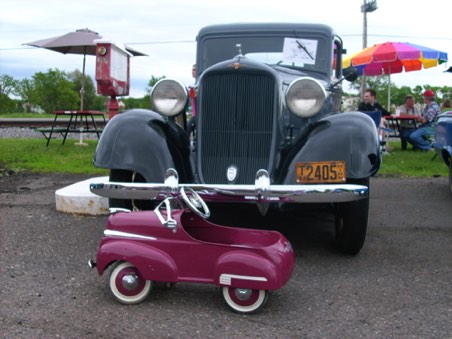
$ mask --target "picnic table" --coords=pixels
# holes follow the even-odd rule
[[[54,117],[52,125],[50,128],[37,128],[36,131],[41,132],[47,141],[46,146],[48,146],[52,137],[56,134],[62,135],[63,139],[62,144],[64,144],[69,133],[95,133],[99,139],[103,129],[103,128],[97,126],[95,118],[102,117],[104,124],[106,123],[105,112],[90,110],[57,110],[53,111]],[[69,117],[69,119],[65,119],[66,124],[59,128],[62,117]]]
[[[392,131],[389,134],[390,137],[396,137],[400,138],[402,146],[404,145],[403,134],[401,134],[401,129],[405,128],[416,129],[420,126],[421,116],[409,115],[393,115],[391,116],[386,116],[385,119],[388,125],[388,129]]]

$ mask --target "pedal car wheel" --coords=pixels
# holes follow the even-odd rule
[[[366,198],[351,202],[336,204],[335,227],[336,225],[336,240],[340,250],[344,253],[354,255],[360,251],[364,243],[366,235],[367,229],[369,209],[369,195]],[[349,183],[364,185],[369,187],[369,178],[366,179],[350,181]]]
[[[234,311],[238,313],[244,314],[248,314],[256,312],[266,304],[268,296],[268,291],[264,290],[258,290],[238,288],[222,287],[222,293],[223,297],[229,307]]]
[[[130,263],[126,262],[121,262],[112,269],[108,280],[108,284],[113,295],[118,301],[124,304],[135,304],[144,300],[149,294],[152,286],[152,282],[148,280],[144,280],[137,268]]]
[[[182,198],[189,208],[196,214],[206,219],[210,217],[210,211],[208,207],[204,201],[199,195],[197,192],[190,188],[184,187],[182,187],[180,191]]]

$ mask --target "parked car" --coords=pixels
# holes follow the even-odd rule
[[[442,112],[438,117],[434,139],[435,139],[434,146],[435,150],[440,157],[444,162],[449,169],[449,188],[452,195],[452,111]]]
[[[235,312],[245,314],[256,312],[265,305],[269,291],[279,289],[285,285],[292,275],[295,261],[295,257],[291,244],[282,234],[276,231],[221,226],[205,220],[211,215],[208,206],[196,192],[186,187],[181,187],[175,192],[168,192],[165,199],[152,211],[116,212],[110,216],[95,259],[89,259],[90,268],[96,267],[100,275],[108,272],[107,285],[115,299],[124,304],[135,304],[143,301],[150,293],[154,282],[160,282],[170,286],[179,282],[213,284],[221,287],[222,296],[228,306]]]
[[[320,203],[328,205],[335,216],[336,240],[343,253],[357,254],[365,241],[368,220],[369,200],[369,178],[378,171],[380,164],[379,142],[374,122],[367,116],[359,112],[341,112],[342,80],[356,80],[357,72],[349,69],[344,78],[342,67],[343,42],[330,26],[318,24],[262,23],[210,25],[201,29],[197,37],[196,114],[194,133],[189,136],[187,132],[186,111],[188,104],[188,89],[180,81],[164,78],[154,86],[151,93],[151,110],[133,109],[118,115],[109,121],[101,136],[93,162],[98,167],[110,169],[110,181],[121,183],[163,183],[166,169],[175,167],[181,184],[224,186],[229,193],[240,191],[242,185],[254,186],[257,173],[267,172],[269,184],[264,188],[267,195],[271,190],[271,197],[260,192],[240,200],[258,207],[264,216],[270,208],[283,212],[289,207],[292,211],[300,203]],[[145,196],[145,200],[137,198],[138,191],[130,189],[128,197],[120,188],[116,194],[109,189],[110,206],[132,209],[152,209],[157,201]],[[291,191],[306,192],[291,200],[283,197]],[[212,195],[201,195],[205,200],[212,201]],[[221,206],[228,207],[223,194]],[[295,218],[293,227],[302,227]],[[234,202],[238,199],[229,195]]]

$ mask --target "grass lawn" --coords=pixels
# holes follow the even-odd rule
[[[46,113],[41,114],[35,113],[6,113],[4,114],[0,114],[0,118],[7,119],[25,118],[28,119],[39,118],[37,119],[46,118],[54,118],[55,116],[54,114]]]
[[[38,173],[49,173],[54,172],[79,174],[108,175],[108,170],[95,168],[92,161],[98,140],[84,140],[89,146],[75,146],[76,140],[72,139],[66,140],[65,146],[61,144],[61,139],[54,139],[47,148],[45,138],[35,139],[0,139],[0,166],[15,172],[21,172],[26,171]],[[448,176],[448,167],[437,157],[432,160],[436,152],[424,152],[408,150],[404,151],[400,150],[400,141],[389,142],[391,151],[389,155],[384,155],[382,164],[378,173],[383,176],[402,177],[419,177]]]
[[[12,138],[10,139],[0,139],[0,166],[15,172],[22,172],[26,171],[38,173],[47,173],[58,172],[62,173],[106,175],[108,171],[104,169],[99,169],[94,166],[92,160],[98,140],[83,140],[89,146],[76,146],[77,139],[67,139],[64,145],[61,144],[61,139],[56,139],[51,141],[47,148],[45,138],[35,139],[22,139]]]
[[[400,141],[389,142],[390,154],[388,155],[383,155],[383,161],[378,174],[381,175],[399,177],[427,177],[448,176],[448,168],[439,156],[434,157],[437,152],[429,152],[415,151],[411,150],[411,146],[408,146],[408,150],[401,151]]]

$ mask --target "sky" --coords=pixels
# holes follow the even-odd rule
[[[167,0],[163,1],[147,0],[84,0],[72,1],[50,0],[0,0],[0,75],[6,74],[18,80],[31,77],[37,72],[46,72],[51,68],[69,72],[82,69],[83,57],[79,55],[71,55],[23,45],[25,43],[61,35],[82,28],[87,28],[97,32],[105,38],[123,43],[143,52],[149,56],[132,57],[130,65],[131,97],[142,97],[152,76],[174,78],[188,85],[192,85],[191,68],[195,61],[196,35],[203,26],[214,24],[244,22],[274,22],[319,23],[330,25],[342,39],[349,56],[363,49],[363,15],[360,9],[364,0],[297,0],[280,0],[276,1],[256,0],[233,0],[225,1],[203,0]],[[452,57],[452,37],[450,26],[452,4],[449,0],[433,0],[417,4],[406,0],[377,0],[378,10],[367,14],[367,46],[388,41],[410,42],[447,52],[450,61]],[[452,63],[416,72],[393,74],[390,80],[398,86],[430,85],[435,86],[452,86],[452,73],[443,73]],[[95,56],[86,56],[86,72],[95,81]]]

